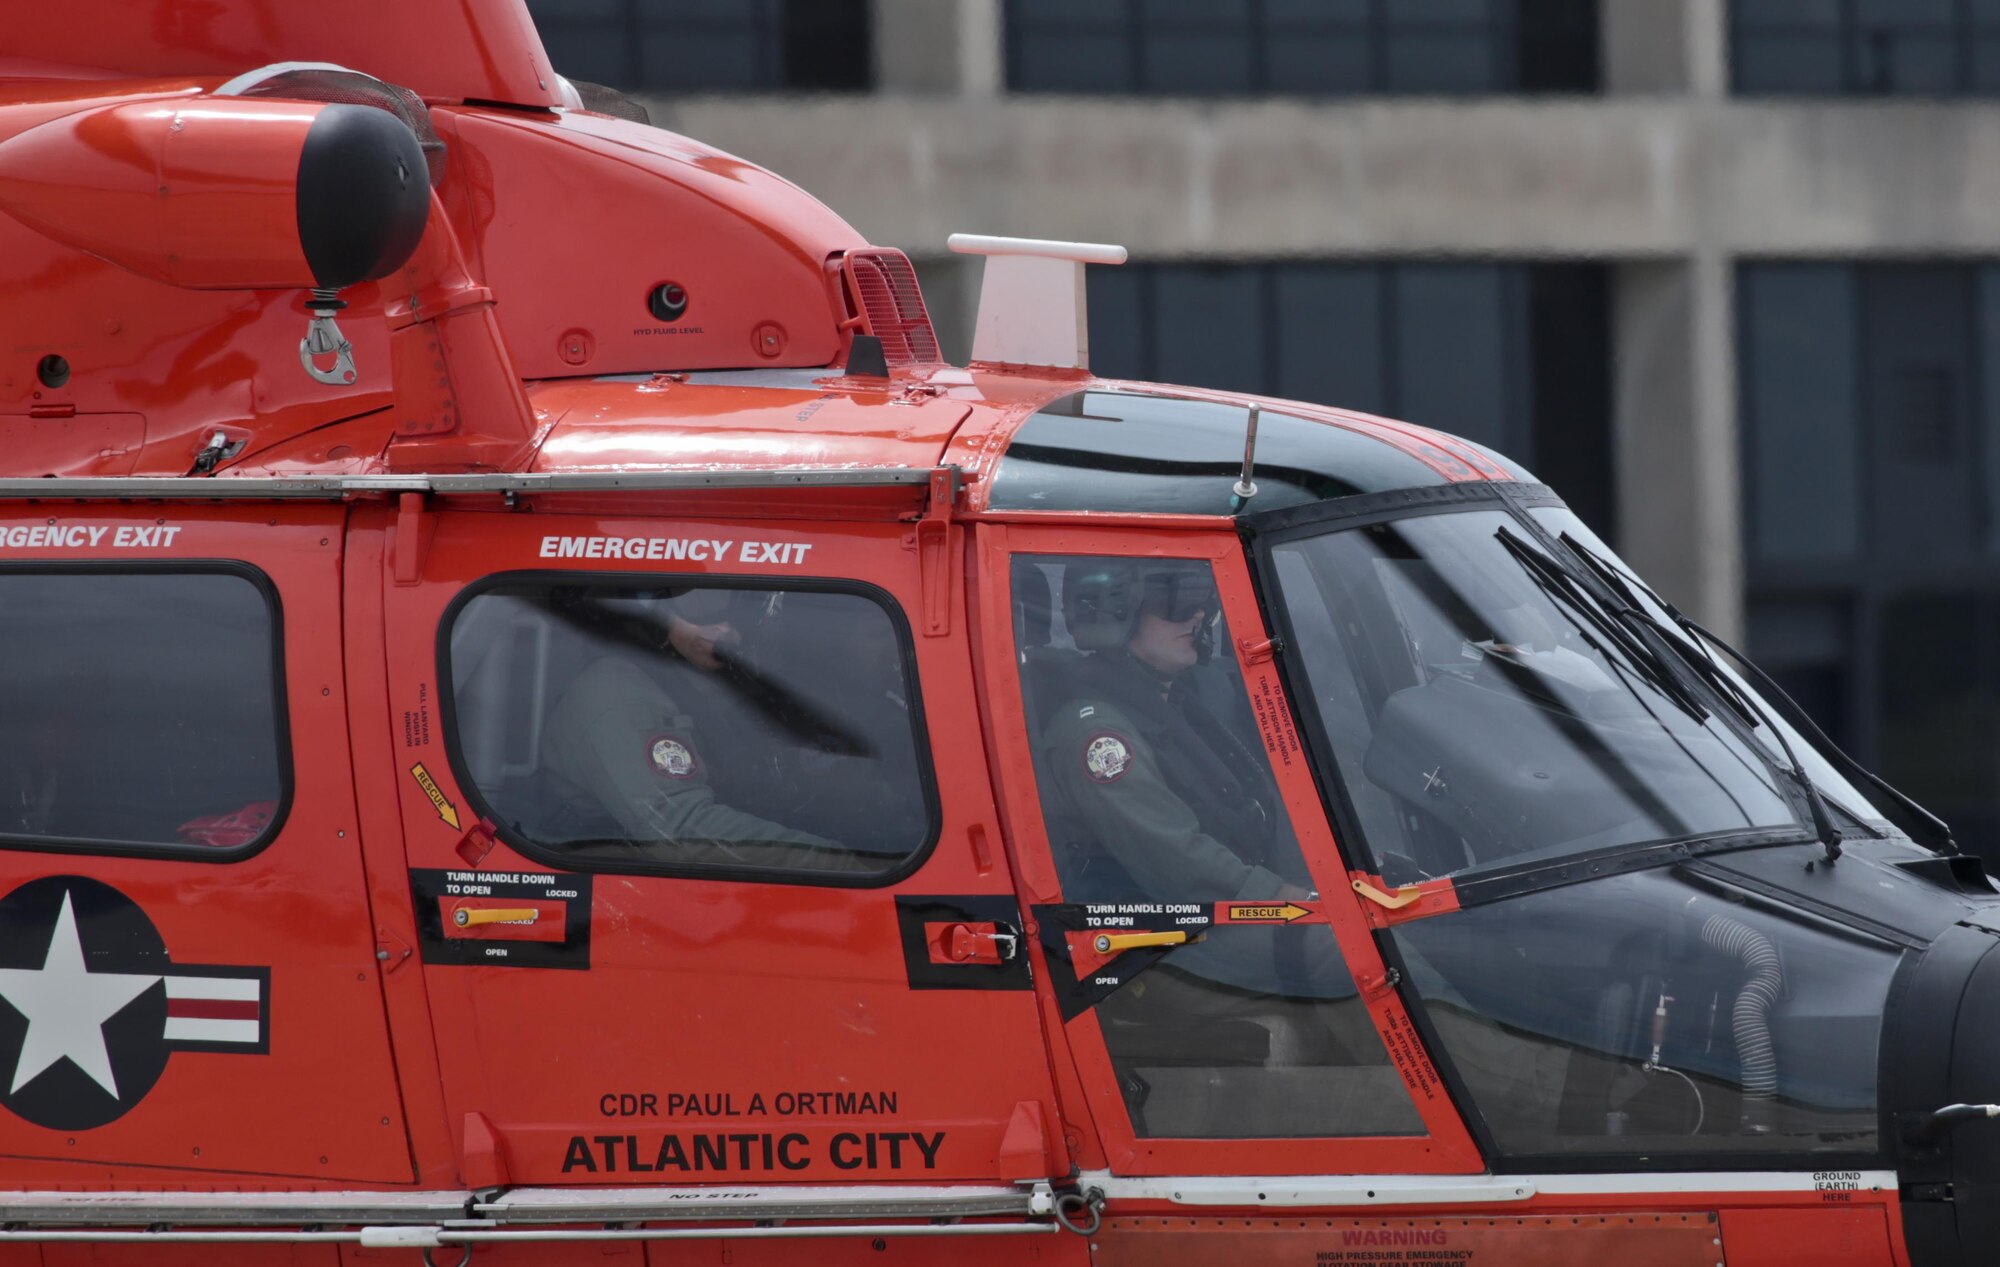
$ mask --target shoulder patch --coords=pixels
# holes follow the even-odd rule
[[[1130,767],[1133,759],[1129,743],[1123,736],[1113,731],[1099,730],[1091,734],[1084,742],[1082,757],[1085,771],[1093,781],[1106,784],[1117,781]]]
[[[698,764],[693,748],[677,736],[662,734],[647,740],[647,758],[655,773],[667,778],[678,779],[690,778],[697,772]]]

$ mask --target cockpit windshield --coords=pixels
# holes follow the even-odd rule
[[[1514,516],[1496,509],[1424,515],[1283,541],[1271,552],[1280,595],[1305,680],[1303,705],[1317,711],[1375,865],[1392,884],[1654,842],[1772,829],[1812,836],[1810,815],[1787,762],[1721,694],[1701,685],[1660,634],[1635,629],[1606,610],[1566,550],[1558,556]]]

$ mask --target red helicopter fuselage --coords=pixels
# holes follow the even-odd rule
[[[980,355],[1068,339],[1063,244],[991,246],[1058,269],[994,302],[969,367],[944,363],[910,264],[777,175],[684,137],[580,106],[517,4],[242,4],[71,5],[13,15],[0,85],[0,967],[0,1261],[573,1261],[679,1255],[764,1262],[1935,1264],[1996,1261],[2000,1159],[1993,1132],[2000,895],[1917,811],[1848,763],[1764,682],[1725,664],[1528,473],[1474,444],[1413,425],[1317,405],[1092,377],[1082,358]]]

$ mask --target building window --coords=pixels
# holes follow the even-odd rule
[[[548,864],[575,870],[634,871],[845,885],[883,884],[910,869],[935,838],[938,804],[927,758],[907,626],[881,592],[857,584],[764,586],[674,577],[536,576],[501,580],[473,590],[446,619],[449,725],[460,779],[511,843]]]
[[[1736,91],[1746,94],[1820,94],[1985,95],[2000,91],[2000,4],[1993,0],[1732,0],[1732,62]]]
[[[1587,0],[1007,0],[1006,31],[1009,84],[1015,91],[1181,95],[1282,94],[1321,95],[1410,94],[1588,93],[1599,87],[1596,4]]]
[[[1611,358],[1607,275],[1601,265],[1458,263],[1360,265],[1321,263],[1158,264],[1093,269],[1090,281],[1091,368],[1103,375],[1258,393],[1408,419],[1499,450],[1554,486],[1595,530],[1609,538],[1615,519],[1611,441]]]
[[[873,85],[869,0],[529,0],[529,7],[555,70],[567,77],[629,91],[667,94],[740,91],[866,91]]]
[[[1850,264],[1782,262],[1744,265],[1738,276],[1742,463],[1750,650],[1839,743],[1944,818],[1969,842],[2000,832],[2000,800],[1989,774],[2000,762],[2000,691],[2000,263]]]
[[[219,567],[207,570],[20,569],[0,575],[0,847],[177,855],[216,861],[242,857],[271,839],[283,819],[291,774],[283,719],[277,600],[259,574]]]

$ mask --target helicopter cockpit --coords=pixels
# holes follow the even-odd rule
[[[1885,840],[1891,830],[1883,814],[1795,731],[1774,735],[1778,711],[1740,678],[1705,663],[1692,641],[1648,627],[1652,615],[1620,614],[1593,583],[1593,565],[1636,584],[1566,508],[1486,506],[1293,536],[1270,545],[1270,562],[1318,728],[1332,746],[1343,800],[1376,871],[1397,886],[1450,876],[1463,894],[1513,892],[1448,917],[1403,924],[1390,934],[1430,1023],[1503,1149],[1524,1156],[1586,1153],[1873,1152],[1876,1140],[1876,1062],[1881,1016],[1899,948],[1875,938],[1755,905],[1702,871],[1700,860],[1785,842],[1820,851],[1810,798],[1823,797],[1838,831],[1853,840]],[[1814,754],[1802,784],[1788,754]]]
[[[1495,454],[1450,437],[1368,433],[1384,420],[1345,416],[1332,428],[1269,406],[1095,387],[1052,403],[1021,427],[993,486],[994,507],[1229,515],[1247,570],[1244,596],[1194,632],[1211,657],[1161,693],[1243,703],[1253,660],[1274,660],[1332,836],[1311,840],[1312,811],[1287,806],[1317,891],[1348,882],[1364,900],[1386,975],[1331,982],[1275,964],[1261,981],[1222,970],[1248,954],[1252,931],[1217,924],[1094,1005],[1137,1136],[1388,1137],[1414,1128],[1403,1099],[1362,1093],[1382,1056],[1336,1028],[1337,998],[1374,997],[1393,984],[1490,1166],[1520,1172],[1669,1167],[1721,1171],[1912,1168],[1911,1132],[1949,1097],[1991,1096],[1912,1065],[1969,1040],[1900,1004],[1916,980],[1964,981],[1941,944],[1975,960],[1996,917],[2000,899],[1938,821],[1847,758],[1757,669],[1654,593],[1553,492]],[[1071,587],[1104,583],[1056,540],[1013,561],[1014,631],[1049,840],[1067,901],[1302,899],[1285,866],[1244,892],[1137,816],[1093,829],[1071,813],[1086,778],[1128,789],[1164,723],[1088,718],[1065,731],[1048,716],[1083,697],[1061,684],[1087,647]],[[1250,687],[1257,723],[1219,708],[1260,762],[1287,755],[1264,688]],[[1198,824],[1258,868],[1272,857],[1268,840],[1213,814]],[[1084,865],[1139,845],[1155,875]],[[1193,765],[1159,794],[1202,815]],[[1180,594],[1156,559],[1129,565],[1155,589]],[[1249,431],[1260,465],[1235,478]],[[1115,892],[1092,887],[1107,872],[1128,882]],[[1322,929],[1285,929],[1301,948]],[[1244,634],[1255,612],[1273,636]],[[1161,600],[1167,621],[1190,605]]]

